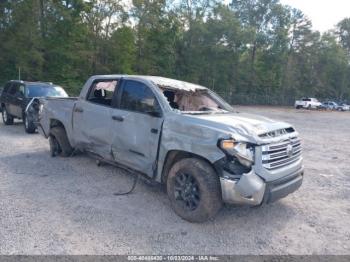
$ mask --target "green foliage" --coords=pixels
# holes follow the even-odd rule
[[[312,30],[312,23],[301,11],[281,4],[279,0],[232,0],[228,6],[217,0],[135,0],[128,4],[121,0],[69,0],[2,0],[0,4],[0,83],[17,78],[19,67],[21,71],[21,78],[27,80],[51,81],[64,86],[70,94],[77,95],[84,81],[92,74],[145,74],[166,76],[199,83],[215,90],[232,103],[289,104],[296,98],[303,96],[316,96],[320,98],[333,98],[341,100],[350,100],[350,18],[340,21],[334,30],[321,34]]]

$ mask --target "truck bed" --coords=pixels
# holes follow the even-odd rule
[[[50,97],[48,98],[44,98],[40,99],[40,103],[43,105],[43,109],[40,115],[40,123],[43,133],[47,138],[50,128],[50,122],[53,120],[57,120],[61,122],[65,126],[67,134],[70,134],[72,131],[72,115],[75,104],[78,99],[77,97],[57,98]]]

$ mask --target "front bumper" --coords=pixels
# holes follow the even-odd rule
[[[302,168],[293,173],[271,182],[266,182],[252,170],[251,172],[242,175],[242,177],[238,180],[231,179],[227,176],[223,175],[220,179],[222,194],[222,198],[225,203],[234,204],[256,206],[266,203],[271,203],[286,196],[291,193],[297,190],[302,184],[304,172]]]

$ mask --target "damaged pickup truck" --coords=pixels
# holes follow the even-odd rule
[[[303,170],[301,148],[301,142],[296,131],[290,124],[274,121],[267,118],[237,112],[220,97],[205,87],[181,81],[151,76],[104,75],[91,77],[84,86],[78,98],[50,98],[42,99],[39,109],[39,130],[45,137],[49,138],[51,155],[71,156],[73,149],[91,153],[104,161],[117,164],[143,174],[153,181],[166,184],[167,193],[174,211],[183,219],[193,222],[202,222],[214,217],[224,203],[256,206],[275,201],[295,191],[301,186],[303,178]]]

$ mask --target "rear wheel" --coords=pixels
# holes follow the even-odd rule
[[[222,206],[221,190],[219,178],[211,165],[201,159],[191,158],[186,158],[174,164],[168,175],[167,182],[167,193],[171,203],[172,207],[177,215],[190,222],[203,222],[215,216]]]
[[[6,125],[13,125],[14,121],[14,120],[13,116],[10,115],[7,110],[5,106],[2,109],[2,115],[3,123]]]
[[[34,123],[30,120],[26,114],[27,113],[24,113],[23,118],[24,126],[26,133],[33,134],[31,133],[35,133],[36,129],[36,127]]]
[[[49,139],[50,149],[50,153],[52,157],[58,156],[67,157],[71,155],[73,151],[73,149],[71,146],[67,137],[65,129],[61,127],[53,127],[50,132]]]

